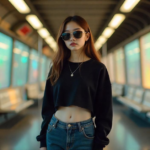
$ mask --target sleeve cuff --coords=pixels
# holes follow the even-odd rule
[[[91,150],[103,150],[103,148],[99,147],[95,147]]]
[[[101,147],[97,148],[94,147],[92,150],[103,150],[103,148],[99,148]]]
[[[103,148],[102,145],[99,145],[95,144],[94,143],[93,148],[92,150],[103,150],[104,146]]]
[[[44,140],[40,142],[40,148],[43,147],[47,147],[46,142],[45,140]]]

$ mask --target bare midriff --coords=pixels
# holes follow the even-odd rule
[[[91,112],[87,109],[86,109],[73,105],[65,107],[63,106],[59,106],[57,111],[55,113],[55,117],[61,121],[68,123],[79,122],[90,119],[91,117]]]

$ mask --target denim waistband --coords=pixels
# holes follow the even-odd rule
[[[93,123],[94,124],[92,117],[90,119],[78,122],[68,122],[68,123],[61,121],[57,118],[56,117],[54,113],[53,115],[50,122],[55,126],[58,124],[60,126],[65,129],[66,128],[67,129],[69,127],[74,128],[72,129],[81,128],[82,127],[91,125]]]

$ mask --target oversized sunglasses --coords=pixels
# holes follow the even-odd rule
[[[84,31],[74,31],[73,34],[74,37],[77,38],[81,38],[83,34],[83,32]],[[62,35],[61,36],[63,40],[69,40],[71,36],[71,34],[69,33],[64,33],[66,32],[62,33]],[[89,32],[85,32],[84,30],[85,33],[87,33]]]

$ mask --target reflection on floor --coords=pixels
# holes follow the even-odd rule
[[[111,132],[109,135],[110,143],[106,148],[105,146],[104,150],[150,150],[150,125],[143,122],[143,121],[136,117],[128,113],[127,108],[119,105],[114,104],[113,109],[114,113],[113,120],[113,127]],[[39,142],[37,142],[35,138],[39,133],[40,131],[42,118],[41,117],[41,105],[38,107],[32,107],[22,112],[14,118],[8,121],[7,123],[0,125],[0,150],[38,150],[39,148]]]

